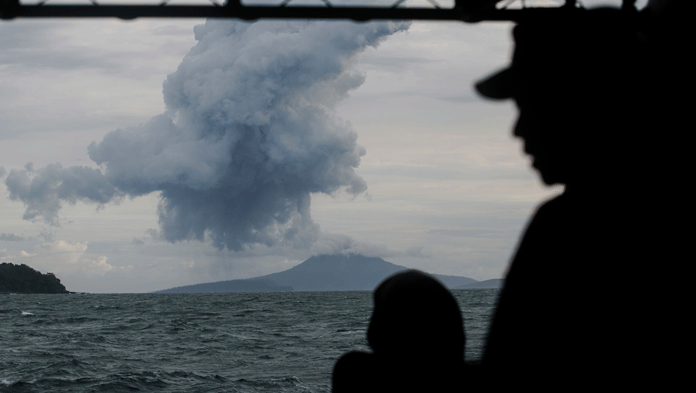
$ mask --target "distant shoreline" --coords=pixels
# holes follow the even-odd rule
[[[102,293],[80,292],[56,293],[24,293],[4,292],[0,292],[0,296],[5,295],[85,295],[203,295],[226,294],[251,294],[274,293],[291,293],[295,294],[308,293],[328,293],[351,292],[371,292],[374,290],[362,289],[356,290],[321,291],[285,291],[263,292],[208,292],[204,293],[194,292],[167,293],[155,292],[135,292],[113,293]],[[462,290],[466,291],[473,290],[498,290],[501,288],[485,288],[472,287],[468,288],[450,288],[449,291],[458,291]]]

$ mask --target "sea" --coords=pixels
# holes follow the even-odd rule
[[[372,291],[344,292],[294,292],[195,294],[130,294],[0,295],[0,392],[330,392],[332,366],[342,354],[352,350],[370,351],[366,339],[366,331],[373,308]],[[498,294],[498,289],[452,290],[459,303],[465,322],[466,342],[466,359],[477,359],[481,356],[490,319]]]

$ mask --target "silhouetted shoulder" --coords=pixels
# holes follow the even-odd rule
[[[341,356],[334,366],[332,377],[332,393],[353,392],[377,392],[380,387],[380,380],[377,373],[377,367],[373,355],[365,352],[352,351]]]

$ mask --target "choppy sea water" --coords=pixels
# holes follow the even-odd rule
[[[331,369],[338,357],[349,350],[367,350],[366,331],[372,311],[372,294],[368,291],[340,292],[229,293],[224,294],[0,295],[0,392],[331,392]],[[479,359],[498,290],[452,290],[458,300],[465,320],[467,359]]]

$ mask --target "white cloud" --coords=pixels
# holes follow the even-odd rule
[[[33,252],[29,252],[21,250],[15,258],[16,263],[25,264],[42,272],[52,272],[57,274],[64,273],[82,272],[88,275],[95,275],[102,276],[107,272],[111,271],[115,268],[107,262],[107,256],[91,255],[86,253],[89,244],[79,242],[71,243],[64,240],[56,240],[58,241],[43,243],[35,246]]]

